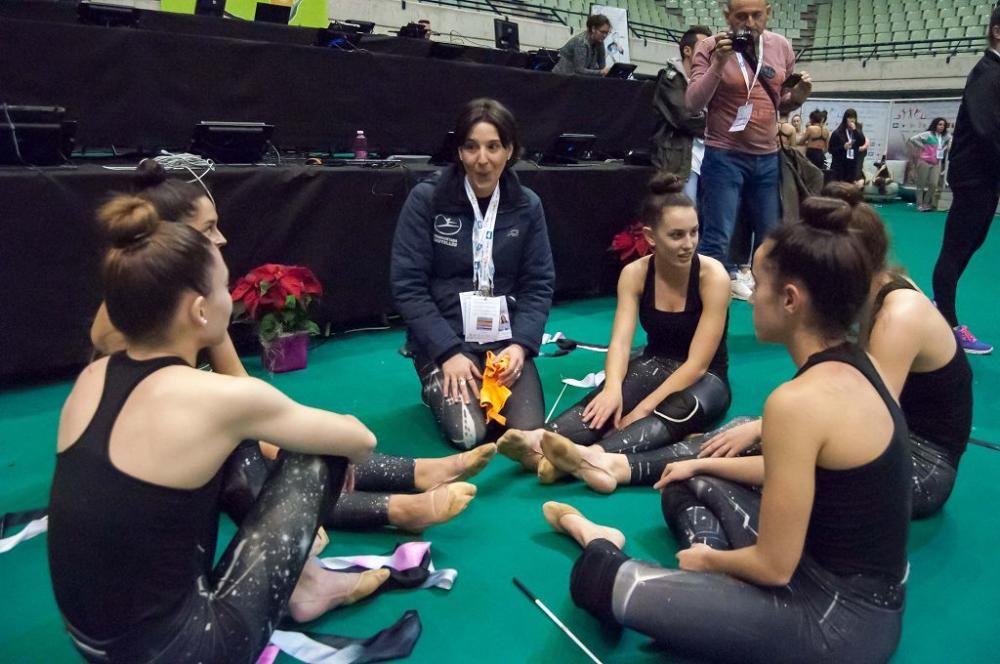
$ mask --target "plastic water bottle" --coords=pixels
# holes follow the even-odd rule
[[[368,156],[368,142],[363,130],[358,130],[352,144],[352,149],[354,153],[354,158],[358,160],[365,160]]]

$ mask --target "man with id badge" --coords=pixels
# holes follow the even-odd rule
[[[778,115],[799,108],[811,91],[811,80],[807,72],[794,73],[795,56],[790,43],[783,37],[766,30],[770,7],[766,0],[730,0],[723,11],[730,30],[701,41],[695,51],[686,99],[688,109],[707,108],[706,145],[699,185],[698,206],[701,235],[700,252],[721,261],[730,273],[734,298],[747,299],[749,289],[737,276],[737,266],[729,259],[729,246],[738,216],[753,231],[755,250],[770,228],[780,221],[780,167],[777,128]]]
[[[467,103],[455,124],[458,162],[413,187],[401,213],[393,244],[391,275],[395,304],[407,327],[407,347],[421,382],[423,400],[431,409],[446,441],[461,449],[470,449],[501,433],[488,430],[486,417],[480,403],[480,390],[488,351],[506,364],[497,381],[512,391],[501,411],[507,427],[532,429],[544,424],[544,405],[540,381],[532,357],[537,354],[553,296],[554,269],[542,207],[537,195],[522,186],[510,168],[520,149],[514,117],[496,100],[480,99]]]

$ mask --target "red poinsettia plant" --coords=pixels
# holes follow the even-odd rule
[[[614,236],[609,249],[618,253],[619,258],[622,263],[627,263],[647,255],[653,250],[643,233],[643,225],[639,222],[634,222],[627,228]]]
[[[307,267],[266,264],[256,268],[237,281],[231,293],[237,318],[249,318],[257,321],[260,339],[266,344],[281,335],[299,332],[315,335],[320,333],[318,325],[308,318],[308,309],[313,300],[322,295],[322,286],[311,270]]]

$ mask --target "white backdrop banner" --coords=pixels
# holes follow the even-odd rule
[[[611,31],[604,43],[606,50],[606,63],[608,67],[618,62],[630,63],[628,20],[626,9],[606,5],[590,4],[590,15],[602,14],[608,17],[611,23]]]

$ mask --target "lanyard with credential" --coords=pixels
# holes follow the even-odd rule
[[[741,72],[743,76],[747,89],[747,103],[749,103],[753,87],[757,84],[764,60],[764,41],[763,34],[760,35],[758,47],[758,62],[752,84],[749,78],[742,53],[736,53]]]
[[[494,265],[492,256],[494,232],[499,203],[499,182],[493,192],[484,217],[480,209],[477,199],[467,176],[465,182],[465,190],[473,211],[475,220],[472,233],[473,265],[474,269],[473,278],[474,288],[483,295],[489,297],[493,294]]]

